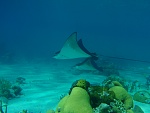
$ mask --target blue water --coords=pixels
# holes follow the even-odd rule
[[[39,72],[39,64],[41,63],[41,67],[44,67],[42,63],[47,63],[48,67],[50,63],[53,67],[53,68],[57,67],[62,66],[64,62],[70,63],[67,60],[61,61],[54,60],[55,63],[52,63],[52,57],[55,52],[59,51],[70,34],[74,32],[78,32],[78,39],[82,38],[84,46],[91,52],[96,52],[101,59],[101,55],[124,58],[129,59],[138,60],[150,62],[150,6],[150,0],[137,0],[139,1],[131,0],[65,0],[0,0],[0,62],[1,67],[5,64],[29,63],[29,65],[33,63],[38,64],[36,68],[38,67],[37,71]],[[142,63],[137,65],[135,64],[138,62],[132,62],[127,60],[109,59],[115,63],[120,65],[118,67],[126,66],[122,68],[124,69],[126,67],[132,72],[133,64],[131,69],[129,66],[133,63],[139,68],[134,70],[136,71],[140,68],[141,69],[139,73],[150,73],[150,63]],[[0,76],[6,76],[2,68],[0,68],[3,75]],[[15,76],[20,76],[23,72],[17,70],[19,74]],[[62,80],[58,70],[58,77]],[[11,74],[11,72],[7,72],[7,75]],[[147,80],[143,77],[144,82]],[[68,67],[67,68],[63,67],[68,71]],[[63,70],[61,67],[60,69],[62,72]],[[48,74],[54,72],[47,72]],[[14,70],[19,68],[14,68],[13,73]],[[28,70],[24,70],[28,72]],[[31,72],[34,70],[30,70]],[[53,75],[55,76],[55,72]]]
[[[150,1],[148,0],[143,1],[141,0],[136,1],[132,0],[121,1],[119,0],[112,1],[108,0],[93,0],[95,1],[87,0],[43,0],[32,0],[18,1],[4,0],[0,2],[0,42],[2,50],[1,49],[0,55],[4,55],[5,51],[12,53],[15,56],[21,55],[28,58],[41,57],[49,57],[53,56],[54,52],[59,50],[68,36],[73,32],[76,31],[78,32],[78,38],[82,38],[85,46],[90,50],[96,52],[100,54],[130,58],[144,60],[149,60],[150,55],[149,51],[150,35],[149,28],[150,30]]]

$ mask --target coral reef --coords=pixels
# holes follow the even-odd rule
[[[113,102],[110,102],[110,105],[105,103],[101,103],[97,108],[94,108],[94,113],[127,113],[127,112],[124,107],[124,104],[122,102],[115,99],[114,100]]]
[[[78,80],[73,83],[70,89],[69,94],[62,98],[58,104],[56,108],[56,109],[55,113],[93,113],[93,111],[92,107],[90,103],[90,97],[87,91],[87,90],[90,85],[90,83],[85,80],[81,79],[82,80]],[[51,113],[53,111],[49,110],[48,109],[47,113]]]
[[[116,113],[133,113],[133,111],[131,110],[133,107],[133,100],[132,98],[128,93],[122,86],[118,81],[112,81],[105,85],[107,86],[94,86],[97,88],[90,89],[90,94],[92,103],[91,104],[94,109],[95,113],[111,113],[109,112]],[[103,106],[101,105],[106,104],[104,108],[102,108]],[[107,85],[110,84],[112,85]],[[99,91],[98,89],[99,87]],[[103,93],[103,97],[102,95]],[[106,106],[107,104],[107,108]]]
[[[11,88],[13,89],[15,96],[21,95],[22,88],[19,86],[12,86]]]
[[[10,83],[10,81],[4,79],[0,79],[0,96],[2,97],[6,97],[4,98],[10,99],[15,97],[19,95],[21,95],[22,88],[21,87],[17,85],[12,85],[14,84]]]
[[[59,103],[56,109],[56,112],[54,113],[93,113],[93,110],[90,104],[90,97],[86,90],[80,87],[74,87],[71,92],[70,95],[65,96]]]
[[[123,102],[119,100],[115,99],[114,98],[114,102],[111,102],[110,105],[112,109],[110,110],[109,111],[117,113],[121,113],[119,112],[123,113],[126,113],[126,110]]]
[[[136,101],[142,102],[143,103],[150,104],[150,93],[146,91],[140,91],[136,92],[133,96],[133,99]]]
[[[11,83],[8,81],[4,79],[0,79],[0,90],[6,90],[11,88]]]
[[[0,96],[3,97],[10,98],[14,96],[12,95],[10,89],[11,89],[11,85],[13,85],[8,81],[4,79],[0,79]]]
[[[113,76],[109,76],[101,83],[104,85],[110,87],[109,85],[118,86],[122,86],[123,87],[128,91],[128,87],[126,83],[126,80],[122,78],[119,76],[111,75]],[[109,84],[112,83],[113,83],[114,84]],[[113,81],[114,82],[112,82],[112,81]],[[112,87],[113,86],[111,86],[111,87]]]
[[[123,102],[124,104],[125,109],[127,110],[133,108],[133,100],[131,95],[129,94],[128,93],[123,87],[117,86],[115,86],[111,88],[110,87],[109,91],[113,91],[115,94],[116,99]]]
[[[107,80],[103,86],[97,85],[89,85],[91,84],[87,81],[82,79],[80,80],[78,80],[73,83],[69,91],[68,95],[64,96],[63,97],[58,104],[56,108],[56,111],[50,110],[47,111],[47,113],[134,113],[132,109],[133,109],[133,100],[131,96],[125,89],[121,83],[115,79],[115,81]]]
[[[90,86],[88,91],[90,95],[91,101],[91,105],[93,108],[98,107],[101,103],[105,103],[108,104],[113,101],[113,100],[115,97],[115,96],[114,92],[110,91],[109,90],[107,87],[101,86]]]
[[[21,94],[22,88],[20,86],[12,85],[10,82],[10,81],[4,79],[0,79],[0,98],[1,96],[0,101],[0,113],[7,113],[7,109],[8,99],[11,99]]]
[[[102,103],[97,107],[93,109],[93,111],[95,113],[106,113],[110,110],[111,110],[110,106],[108,104]]]
[[[128,81],[124,78],[123,78],[120,76],[109,76],[101,83],[104,85],[108,87],[117,86],[123,86],[121,87],[126,88],[124,89],[131,93],[137,92],[137,91],[141,89],[142,85],[143,84],[141,84],[136,80],[132,81]]]

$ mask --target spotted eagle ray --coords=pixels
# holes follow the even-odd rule
[[[89,52],[84,46],[81,39],[77,41],[77,32],[75,32],[71,34],[67,39],[60,51],[56,52],[54,56],[53,57],[53,58],[58,59],[68,59],[83,58],[91,58],[95,60],[99,59],[98,58],[96,54],[94,53]]]

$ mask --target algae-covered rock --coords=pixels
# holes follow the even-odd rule
[[[126,110],[133,108],[133,100],[131,96],[132,95],[129,95],[127,91],[122,87],[118,86],[115,86],[111,88],[110,87],[109,91],[113,91],[115,94],[115,98],[123,102],[124,102],[124,106]]]
[[[90,99],[89,95],[86,90],[80,87],[74,87],[71,92],[70,95],[65,96],[59,103],[56,109],[56,112],[54,113],[93,113],[93,110],[90,104]]]
[[[150,100],[149,102],[150,98],[150,93],[146,91],[140,91],[136,92],[133,96],[133,98],[136,102],[137,101],[144,103],[150,104]]]

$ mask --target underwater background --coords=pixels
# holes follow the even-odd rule
[[[77,38],[83,40],[83,44],[89,51],[98,53],[100,59],[103,58],[114,63],[117,67],[130,71],[128,72],[120,72],[127,75],[133,82],[135,79],[143,82],[145,84],[147,79],[150,83],[150,79],[145,78],[150,75],[150,9],[150,0],[85,0],[1,0],[0,3],[0,77],[7,79],[12,82],[18,77],[26,78],[27,82],[27,86],[23,86],[23,94],[27,91],[30,96],[26,98],[28,102],[30,97],[34,98],[35,97],[29,94],[36,93],[35,89],[40,89],[40,92],[47,94],[45,91],[44,87],[46,87],[46,91],[53,91],[48,93],[50,96],[47,95],[48,98],[53,97],[46,101],[46,106],[41,106],[41,113],[45,113],[49,109],[53,109],[57,106],[58,100],[61,94],[68,91],[73,81],[82,78],[90,80],[97,84],[101,76],[92,77],[93,75],[80,74],[76,76],[77,73],[69,75],[72,66],[77,63],[76,60],[57,60],[52,58],[55,53],[60,50],[64,43],[71,33],[77,32]],[[21,100],[12,99],[8,105],[10,111],[7,113],[16,113],[23,109],[23,106],[20,109],[14,108],[17,103],[24,101],[24,97],[20,97]],[[26,105],[25,109],[31,110],[30,105],[25,100],[24,105]],[[29,83],[33,83],[34,89],[30,87]],[[149,111],[148,107],[146,107],[144,111]],[[39,113],[36,109],[33,113]],[[51,86],[56,84],[56,88]],[[32,103],[37,104],[36,100]],[[40,96],[43,102],[42,94]],[[59,89],[59,85],[61,85],[60,91]],[[142,106],[150,106],[148,104]],[[54,81],[49,83],[49,80]],[[118,57],[116,58],[109,58],[111,57]],[[138,60],[136,62],[131,60]],[[132,59],[130,60],[124,60],[126,59]],[[42,80],[46,80],[46,83]],[[40,86],[42,82],[42,86]],[[117,59],[122,58],[124,59]]]
[[[21,55],[28,58],[35,57],[49,57],[53,56],[54,52],[58,50],[63,44],[67,37],[73,32],[78,32],[78,38],[82,38],[84,44],[87,48],[100,54],[130,58],[144,60],[149,60],[150,54],[149,55],[150,31],[149,33],[150,25],[150,0],[137,0],[139,1],[131,0],[125,0],[127,1],[119,0],[112,1],[110,0],[93,0],[95,1],[87,0],[48,0],[35,0],[17,1],[6,0],[4,1],[0,1],[0,16],[1,14],[0,23],[0,40],[1,46],[5,47],[6,50],[14,54],[14,56]],[[4,50],[1,50],[1,54],[3,54]]]

